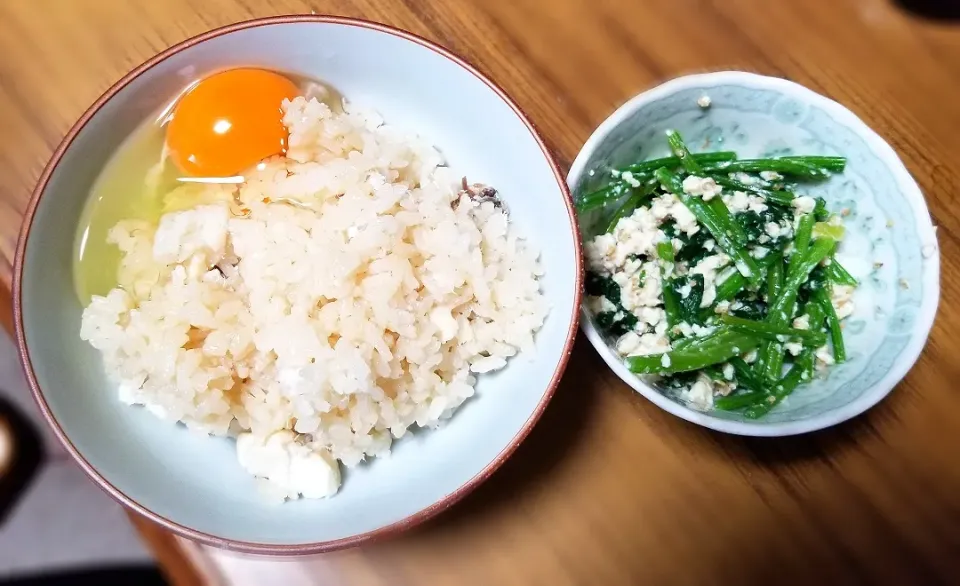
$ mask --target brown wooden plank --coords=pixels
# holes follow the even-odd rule
[[[893,143],[923,188],[941,233],[943,284],[941,310],[929,344],[917,367],[888,399],[865,416],[830,431],[783,440],[754,440],[719,435],[675,419],[628,390],[581,339],[554,403],[519,452],[490,481],[447,514],[401,538],[380,545],[296,562],[249,561],[287,584],[705,584],[710,583],[947,584],[960,573],[960,467],[951,449],[960,443],[960,399],[952,386],[960,377],[953,326],[960,325],[960,216],[955,205],[960,165],[960,30],[906,16],[887,0],[764,2],[760,0],[580,0],[448,1],[168,0],[4,0],[0,5],[0,223],[0,281],[7,283],[20,217],[32,185],[60,137],[92,100],[131,67],[171,44],[212,27],[257,16],[314,11],[371,18],[413,30],[458,51],[504,86],[528,113],[564,164],[569,164],[592,129],[617,105],[660,80],[701,70],[744,69],[787,76],[844,103]],[[169,536],[139,521],[138,525],[177,584],[195,584],[198,575],[176,576],[189,563]],[[205,550],[228,584],[254,584],[258,581],[237,558]]]

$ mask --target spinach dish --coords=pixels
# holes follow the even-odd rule
[[[858,283],[833,256],[844,236],[842,217],[828,212],[824,199],[797,193],[805,186],[844,171],[846,158],[830,156],[799,156],[740,160],[735,152],[690,153],[677,131],[667,131],[667,141],[674,156],[641,162],[611,170],[606,185],[577,197],[578,213],[602,216],[599,232],[587,242],[587,305],[595,324],[634,374],[649,376],[656,387],[675,393],[696,409],[740,410],[746,418],[762,418],[788,395],[827,368],[846,359],[842,321],[854,312],[852,294]]]

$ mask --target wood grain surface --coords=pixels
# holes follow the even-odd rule
[[[748,0],[533,0],[450,2],[411,0],[167,0],[1,0],[0,17],[0,276],[6,283],[22,211],[41,168],[63,134],[89,103],[130,68],[175,42],[220,25],[269,14],[318,12],[362,17],[409,29],[460,53],[502,85],[526,111],[565,167],[595,126],[623,101],[660,81],[688,72],[739,68],[787,77],[843,102],[891,142],[923,188],[939,231],[942,254],[942,301],[932,337],[916,367],[892,395],[867,414],[832,430],[790,439],[748,439],[712,433],[663,412],[618,381],[584,340],[578,340],[567,374],[541,422],[511,460],[491,480],[449,512],[405,536],[374,546],[298,561],[243,558],[177,542],[162,532],[141,526],[175,583],[404,585],[439,584],[937,584],[960,583],[960,425],[960,342],[949,333],[960,324],[960,213],[956,204],[960,155],[960,29],[914,19],[885,0],[780,1]]]

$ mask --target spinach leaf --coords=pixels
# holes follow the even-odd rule
[[[767,304],[763,301],[754,297],[744,300],[739,300],[732,305],[729,311],[730,315],[747,319],[762,321],[767,316]]]
[[[797,297],[798,305],[802,305],[809,301],[815,291],[829,287],[829,281],[826,275],[826,269],[822,266],[817,266],[811,272],[807,281],[800,286]]]
[[[688,389],[696,382],[698,375],[698,371],[692,371],[672,374],[662,377],[658,382],[658,386],[665,390],[684,390]]]
[[[625,310],[621,304],[621,293],[620,286],[610,277],[605,277],[592,272],[588,272],[585,284],[586,295],[604,297],[617,308],[617,309],[600,313],[595,316],[595,323],[600,330],[611,337],[619,337],[631,330],[636,326],[638,319],[633,313]],[[641,274],[641,279],[645,275]]]
[[[638,318],[630,312],[618,309],[617,311],[609,311],[598,314],[595,318],[596,325],[604,332],[612,337],[619,337],[633,329],[638,322]]]
[[[683,321],[692,324],[699,323],[700,305],[703,298],[705,285],[703,275],[697,274],[680,277],[674,280],[671,285],[677,293],[677,296],[680,301],[680,311]],[[689,285],[689,291],[686,297],[682,295],[681,290],[685,291]]]
[[[589,296],[606,297],[608,301],[615,305],[620,305],[621,297],[621,293],[619,285],[610,277],[605,277],[593,272],[588,272],[586,276],[585,287],[585,291]]]
[[[682,244],[680,250],[675,253],[675,262],[687,262],[690,266],[694,266],[706,257],[715,254],[716,250],[709,250],[705,247],[705,243],[712,238],[710,234],[707,230],[702,228],[692,235],[688,235],[678,230],[674,222],[670,221],[665,224],[662,229],[667,237],[671,239],[678,239]]]
[[[786,244],[791,238],[791,233],[785,233],[775,237],[771,237],[766,232],[766,224],[771,223],[781,224],[792,218],[792,211],[784,207],[773,205],[768,201],[768,208],[762,212],[750,211],[743,212],[734,216],[735,220],[740,224],[751,243],[759,244],[762,237],[766,236],[770,240],[762,245],[768,247],[780,247]]]

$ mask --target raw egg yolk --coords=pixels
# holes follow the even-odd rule
[[[292,99],[300,93],[291,80],[275,73],[258,69],[235,69],[216,74],[201,80],[181,97],[174,109],[172,119],[168,125],[166,139],[170,155],[180,170],[191,176],[206,177],[222,177],[235,175],[269,156],[286,153],[288,132],[282,121],[281,102],[285,99]]]

